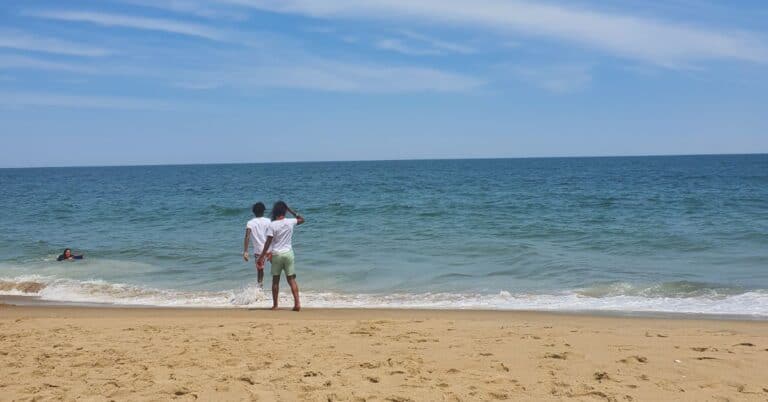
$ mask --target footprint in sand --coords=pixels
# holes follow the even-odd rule
[[[379,363],[364,362],[364,363],[359,364],[359,367],[367,369],[373,369],[378,368],[382,365]]]
[[[491,392],[487,395],[489,395],[491,399],[498,400],[505,400],[509,399],[509,395],[507,393],[499,392]]]
[[[605,372],[596,372],[593,374],[593,378],[599,382],[601,382],[604,380],[610,380],[610,379],[609,375]]]
[[[185,395],[191,393],[189,392],[192,392],[185,387],[181,387],[183,388],[176,389],[173,393],[174,395],[179,396]]]
[[[647,363],[648,359],[647,358],[643,356],[634,355],[628,357],[624,359],[619,360],[619,362],[624,363],[638,362],[639,363]]]
[[[374,334],[372,332],[364,330],[354,330],[349,332],[350,335],[358,335],[373,336]]]
[[[411,402],[414,400],[409,398],[398,396],[390,396],[385,399],[385,401],[392,402]]]

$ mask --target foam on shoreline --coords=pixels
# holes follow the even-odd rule
[[[565,291],[553,294],[511,293],[503,290],[490,294],[468,293],[435,293],[347,294],[332,292],[303,291],[302,296],[304,306],[322,308],[376,308],[411,309],[501,310],[628,312],[734,315],[768,319],[768,291],[748,291],[740,293],[708,291],[686,296],[675,293],[666,296],[656,292],[650,295],[629,288],[625,293],[615,291],[597,296],[585,291]],[[34,297],[41,301],[69,303],[82,303],[111,306],[184,307],[211,308],[247,308],[268,306],[271,301],[269,293],[252,284],[241,288],[222,291],[198,291],[163,289],[107,282],[102,280],[83,281],[32,276],[13,278],[0,278],[0,295]],[[286,306],[292,301],[284,288],[280,302]]]

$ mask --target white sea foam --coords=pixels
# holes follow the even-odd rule
[[[613,294],[601,297],[590,296],[571,291],[554,294],[518,294],[503,290],[493,294],[445,293],[399,294],[343,294],[331,292],[302,292],[302,303],[307,307],[340,308],[403,308],[565,311],[648,312],[729,315],[744,315],[768,319],[768,291],[753,291],[737,294],[688,297],[654,297]],[[181,307],[268,307],[272,301],[270,295],[254,285],[226,291],[189,291],[153,288],[105,282],[101,280],[81,281],[38,276],[23,276],[12,278],[0,278],[0,295],[14,295],[35,296],[44,301],[144,306]],[[282,304],[288,306],[291,302],[291,295],[284,289],[280,296]]]

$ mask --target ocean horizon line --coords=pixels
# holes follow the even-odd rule
[[[502,160],[565,159],[600,159],[623,158],[656,158],[679,157],[706,157],[729,156],[755,156],[768,155],[768,152],[755,152],[753,153],[705,153],[683,154],[635,154],[613,155],[574,155],[552,156],[521,156],[499,157],[473,157],[441,158],[414,158],[392,159],[360,159],[338,160],[304,160],[282,161],[246,162],[212,162],[190,163],[160,163],[103,165],[104,164],[84,165],[31,166],[14,166],[0,167],[1,170],[46,169],[107,168],[161,167],[222,166],[249,165],[307,164],[334,163],[388,162],[450,161],[479,161]]]

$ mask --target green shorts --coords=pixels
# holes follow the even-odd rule
[[[280,276],[284,270],[286,277],[290,276],[295,275],[294,262],[294,254],[292,250],[286,252],[280,253],[274,253],[272,256],[271,266],[271,270],[272,276]]]

